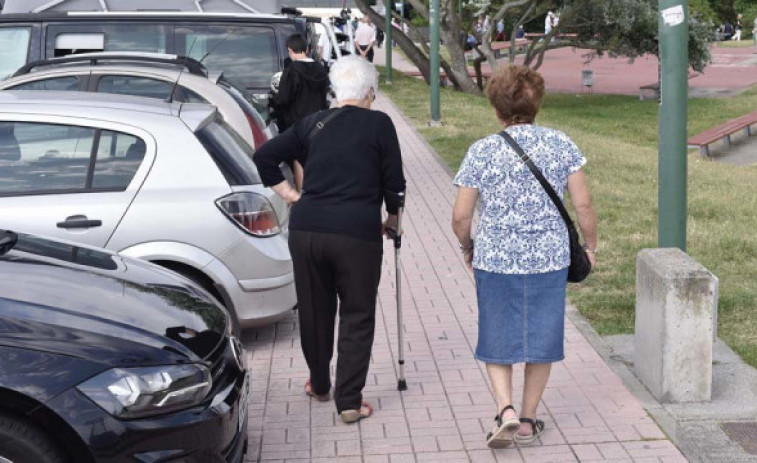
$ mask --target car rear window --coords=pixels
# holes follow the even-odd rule
[[[224,74],[248,88],[269,88],[271,76],[280,70],[279,57],[274,29],[270,27],[232,26],[213,25],[215,26],[194,25],[190,26],[176,26],[176,53],[201,60],[208,69],[221,70]]]
[[[237,134],[232,128],[221,119],[217,119],[198,131],[196,135],[213,159],[228,182],[230,186],[253,185],[261,183],[257,170],[252,160],[253,150],[242,137]]]
[[[267,106],[265,105],[242,86],[224,77],[219,80],[218,84],[225,90],[240,104],[243,102],[251,106],[264,122],[262,129],[270,122],[270,115]],[[252,111],[251,115],[255,115]]]
[[[31,28],[27,27],[5,27],[0,29],[0,79],[6,78],[12,74],[27,62],[31,33]]]

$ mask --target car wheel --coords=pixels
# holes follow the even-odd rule
[[[66,457],[48,437],[35,425],[23,419],[0,413],[0,463],[65,463],[69,461]]]

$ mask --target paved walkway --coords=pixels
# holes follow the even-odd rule
[[[250,404],[250,446],[246,461],[401,463],[435,461],[484,462],[556,462],[601,461],[648,463],[670,463],[686,461],[570,321],[566,319],[566,361],[556,364],[541,407],[541,416],[548,428],[537,446],[493,451],[485,445],[485,434],[491,427],[496,410],[483,366],[473,359],[477,327],[475,291],[471,275],[465,270],[449,225],[454,191],[449,174],[426,143],[384,96],[379,94],[375,107],[388,113],[397,126],[404,157],[409,195],[405,218],[406,236],[402,251],[404,324],[409,391],[397,393],[395,363],[397,337],[393,251],[390,244],[386,244],[372,363],[364,396],[375,408],[374,416],[355,425],[345,425],[338,419],[332,402],[322,404],[305,396],[302,387],[308,375],[300,350],[295,314],[268,328],[247,331],[243,337],[250,354],[253,374],[253,393]],[[515,389],[522,386],[522,368],[516,368]]]

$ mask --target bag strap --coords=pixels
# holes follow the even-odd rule
[[[557,208],[566,225],[569,230],[575,228],[574,223],[565,207],[563,202],[559,197],[552,186],[543,175],[530,157],[525,153],[521,147],[507,132],[503,130],[499,134],[517,153],[539,182],[545,191]]]
[[[326,124],[343,111],[341,107],[330,112],[322,119],[317,122],[310,130],[307,135],[306,139],[308,144],[310,144],[318,133],[324,128]]]

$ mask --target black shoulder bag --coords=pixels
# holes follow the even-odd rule
[[[592,269],[590,261],[584,248],[581,244],[579,236],[573,221],[560,198],[538,168],[527,154],[523,150],[517,142],[506,132],[502,131],[499,135],[516,151],[538,181],[557,208],[565,223],[569,233],[570,249],[570,265],[568,271],[568,281],[576,283],[583,281],[589,274]]]

